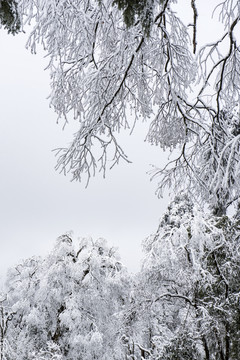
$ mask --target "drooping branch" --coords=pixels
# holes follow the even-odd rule
[[[161,300],[162,298],[167,297],[181,299],[185,301],[191,305],[191,306],[195,307],[195,303],[193,303],[191,299],[190,299],[186,296],[180,294],[176,294],[167,292],[168,293],[164,293],[157,297],[156,299],[152,300],[147,300],[147,302],[157,302]]]
[[[239,22],[239,16],[237,2],[227,0],[216,6],[215,13],[220,10],[219,19],[223,24],[223,32],[213,44],[205,44],[197,55],[197,28],[199,17],[196,0],[189,0],[187,5],[192,12],[193,20],[191,29],[185,24],[170,0],[136,2],[104,0],[98,1],[80,0],[51,2],[44,0],[40,3],[29,0],[19,0],[18,5],[22,24],[33,21],[34,23],[27,45],[35,53],[38,43],[43,45],[49,59],[48,68],[51,74],[51,87],[50,104],[56,112],[59,119],[63,118],[67,125],[72,117],[80,123],[79,130],[68,148],[58,148],[56,152],[58,159],[56,168],[65,174],[71,171],[73,180],[81,180],[84,174],[88,181],[99,169],[105,177],[108,163],[110,169],[122,159],[129,162],[126,154],[118,142],[117,133],[124,129],[133,129],[140,118],[149,122],[149,130],[145,140],[173,153],[167,166],[163,170],[155,169],[155,177],[159,176],[159,191],[166,186],[174,187],[174,191],[180,191],[183,186],[201,201],[208,199],[216,205],[217,199],[223,197],[225,202],[230,203],[238,197],[238,159],[239,142],[234,139],[239,133],[238,119],[240,71],[240,51],[235,33]],[[140,7],[150,11],[151,25],[147,34],[141,22],[148,13],[141,14]],[[124,14],[128,13],[131,25],[126,26],[124,20]],[[222,112],[228,112],[227,120],[222,120]],[[227,52],[224,48],[228,44]],[[137,11],[130,14],[131,10]]]

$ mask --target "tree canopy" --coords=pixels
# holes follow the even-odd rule
[[[50,104],[66,124],[74,119],[79,122],[79,128],[70,146],[55,150],[58,157],[56,168],[63,173],[71,172],[73,180],[81,180],[85,176],[87,182],[97,169],[105,175],[107,168],[113,166],[122,160],[129,161],[118,139],[119,131],[134,128],[140,120],[148,122],[149,126],[146,141],[172,153],[172,158],[164,168],[154,168],[151,175],[158,180],[158,195],[167,185],[177,189],[188,189],[197,200],[210,199],[213,207],[220,208],[219,198],[226,198],[225,206],[234,203],[239,196],[239,54],[238,36],[239,26],[239,8],[237,0],[218,2],[214,8],[208,3],[208,10],[222,25],[222,31],[212,43],[198,47],[198,22],[205,20],[199,18],[198,3],[194,0],[185,4],[185,13],[190,14],[192,22],[189,24],[180,11],[181,4],[172,0],[116,1],[108,0],[74,0],[46,1],[18,0],[18,10],[23,30],[26,24],[32,24],[27,45],[34,54],[39,43],[43,46],[49,59],[49,67],[51,78],[51,87]]]

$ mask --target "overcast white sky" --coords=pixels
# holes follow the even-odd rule
[[[111,245],[119,247],[123,263],[127,265],[130,271],[137,271],[141,255],[141,241],[156,229],[159,220],[168,203],[167,199],[158,199],[155,195],[156,183],[150,183],[149,178],[146,174],[150,163],[158,165],[164,162],[164,154],[157,148],[143,142],[145,133],[140,129],[135,135],[130,137],[124,134],[122,144],[133,164],[129,165],[125,164],[116,167],[108,173],[106,179],[102,179],[101,175],[94,177],[86,190],[84,184],[70,182],[70,178],[58,174],[54,169],[56,160],[51,150],[57,147],[66,145],[71,139],[73,131],[71,125],[63,131],[60,125],[56,125],[56,116],[52,109],[49,109],[47,97],[49,93],[49,74],[43,70],[46,63],[43,61],[41,52],[37,55],[33,55],[24,48],[28,37],[23,35],[11,36],[1,29],[0,34],[1,55],[0,60],[0,173],[0,277],[4,275],[7,268],[30,256],[46,254],[52,247],[55,240],[58,236],[70,230],[74,231],[74,239],[90,235],[94,238],[105,237]],[[208,30],[207,19],[209,8],[203,0],[201,12],[205,21],[199,35],[204,38],[207,31],[208,41],[217,29]],[[214,5],[217,1],[206,2]]]

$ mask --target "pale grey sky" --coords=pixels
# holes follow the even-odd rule
[[[105,180],[99,173],[90,183],[87,189],[84,184],[70,182],[70,176],[66,177],[55,172],[54,167],[56,160],[51,150],[57,147],[66,145],[71,139],[74,128],[70,125],[63,132],[60,124],[56,125],[56,115],[49,107],[47,97],[49,93],[49,76],[43,69],[46,63],[42,59],[42,53],[33,55],[25,49],[27,37],[23,35],[11,36],[1,29],[0,34],[1,53],[0,62],[0,102],[1,106],[0,129],[0,167],[1,171],[0,190],[0,228],[1,232],[0,245],[0,274],[3,275],[8,267],[27,257],[44,254],[51,249],[56,238],[67,231],[74,230],[74,239],[89,235],[95,238],[104,236],[110,244],[118,247],[123,261],[131,271],[137,271],[141,254],[141,241],[156,229],[160,217],[168,201],[159,200],[154,193],[157,184],[150,183],[147,172],[150,163],[161,164],[163,155],[160,150],[143,142],[145,133],[143,130],[137,130],[134,136],[124,134],[122,144],[133,164],[123,164],[109,171]]]

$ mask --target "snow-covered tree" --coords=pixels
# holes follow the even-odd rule
[[[111,168],[122,159],[130,161],[118,141],[118,132],[122,129],[132,129],[140,119],[149,122],[149,130],[146,136],[147,141],[164,149],[175,150],[173,157],[164,169],[154,168],[152,175],[159,179],[159,195],[165,186],[185,187],[200,199],[211,197],[214,207],[218,208],[217,200],[220,192],[227,198],[227,203],[235,202],[239,195],[239,81],[240,66],[239,43],[239,13],[240,9],[238,0],[227,0],[216,2],[217,6],[211,10],[211,4],[206,0],[209,13],[213,12],[213,18],[222,23],[222,31],[211,44],[206,43],[198,49],[198,3],[194,0],[183,4],[175,0],[150,0],[141,2],[120,0],[36,0],[18,0],[18,8],[23,29],[27,30],[26,24],[32,24],[27,45],[35,54],[39,43],[43,46],[49,59],[51,82],[50,104],[66,124],[72,119],[79,121],[79,129],[69,147],[57,150],[58,157],[57,168],[65,173],[71,171],[74,180],[80,180],[85,173],[88,180],[95,172],[98,165],[104,175],[109,163]],[[190,15],[184,19],[183,13]],[[185,12],[178,11],[185,7]]]
[[[60,237],[50,255],[42,259],[29,259],[11,271],[8,278],[8,296],[14,315],[7,333],[9,340],[14,339],[11,345],[14,350],[14,355],[11,359],[41,359],[46,360],[75,359],[121,359],[125,350],[122,341],[120,314],[128,302],[130,282],[115,250],[108,247],[105,240],[100,239],[96,241],[89,239],[82,239],[78,247],[75,251],[70,235]]]
[[[7,334],[8,327],[9,323],[13,318],[13,313],[10,308],[7,299],[7,295],[5,294],[0,294],[0,360],[5,360],[12,359],[13,355],[9,340]]]
[[[146,290],[145,302],[149,307],[148,316],[152,318],[151,340],[152,344],[149,350],[152,354],[152,359],[191,359],[208,360],[212,359],[235,360],[239,357],[240,316],[239,301],[240,284],[239,280],[240,270],[240,234],[239,219],[230,219],[226,216],[218,217],[211,215],[203,215],[192,203],[187,196],[182,196],[176,198],[170,205],[166,213],[161,220],[158,231],[144,241],[145,257],[143,263],[142,278],[145,284]]]

